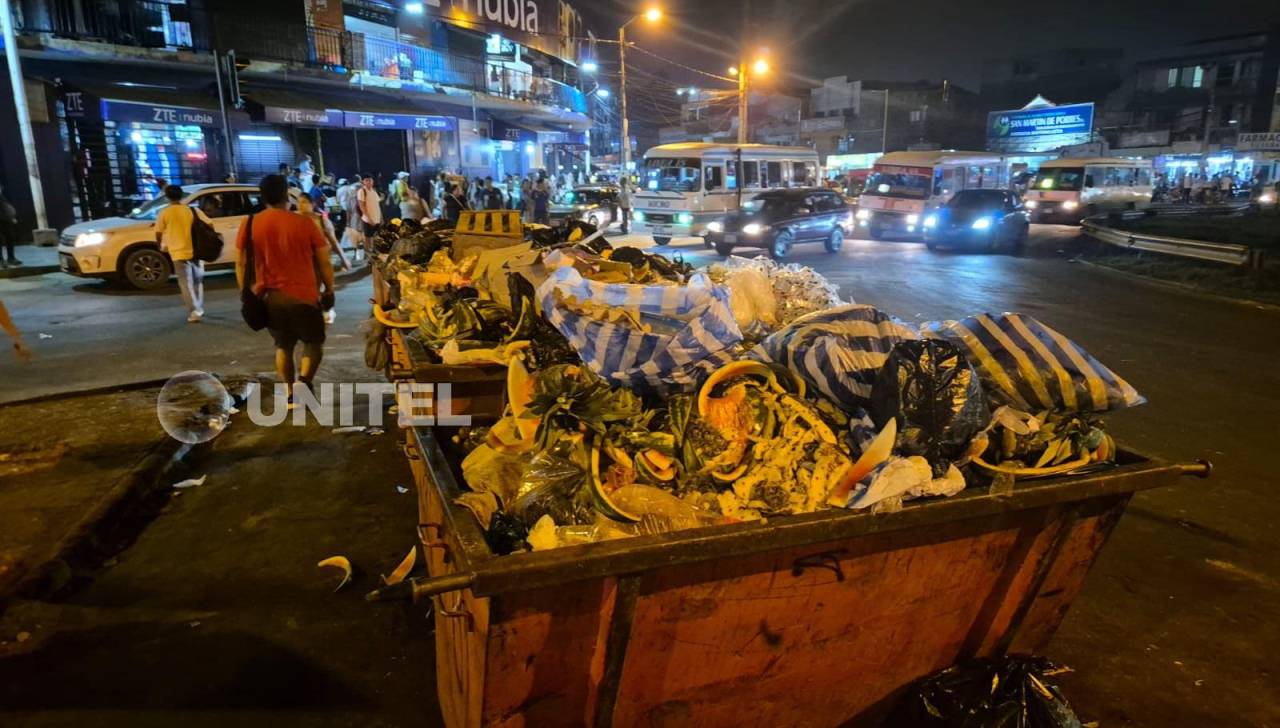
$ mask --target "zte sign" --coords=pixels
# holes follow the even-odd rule
[[[425,4],[430,7],[437,8],[444,6],[459,8],[468,15],[474,15],[525,33],[537,34],[539,30],[539,13],[535,0],[426,0]]]

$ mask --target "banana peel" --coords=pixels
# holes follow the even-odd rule
[[[339,555],[327,558],[321,561],[317,565],[318,568],[337,568],[343,572],[343,578],[334,590],[335,593],[341,590],[349,584],[353,577],[353,569],[352,565],[347,557]]]
[[[384,585],[391,586],[401,583],[405,579],[415,566],[417,558],[417,547],[414,546],[391,573],[390,575],[382,575],[381,579]]]

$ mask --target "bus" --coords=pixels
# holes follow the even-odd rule
[[[705,236],[708,224],[739,208],[742,202],[767,189],[816,186],[822,178],[817,153],[811,148],[750,144],[678,143],[656,146],[646,151],[639,173],[639,182],[632,197],[634,232],[651,234],[658,245],[668,244],[672,237]]]
[[[1002,155],[984,152],[942,151],[907,151],[886,153],[876,161],[858,203],[856,217],[858,228],[867,232],[871,238],[878,239],[890,235],[911,237],[921,233],[920,223],[927,210],[943,205],[959,190],[980,188],[993,189],[1007,189],[1009,184],[1009,165]]]
[[[1083,218],[1109,211],[1140,210],[1150,206],[1153,193],[1153,173],[1151,160],[1094,157],[1090,158],[1063,158],[1042,163],[1024,198],[1025,202],[1034,222],[1052,222],[1076,224]]]

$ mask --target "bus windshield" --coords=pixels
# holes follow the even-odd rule
[[[931,181],[928,176],[913,174],[876,172],[868,177],[863,194],[912,199],[926,199],[930,196]]]
[[[1034,184],[1033,189],[1048,191],[1050,190],[1075,191],[1081,190],[1085,175],[1083,168],[1042,168],[1037,174]]]
[[[695,158],[651,158],[645,160],[642,175],[644,189],[654,191],[694,192],[701,190],[701,180],[700,161]]]

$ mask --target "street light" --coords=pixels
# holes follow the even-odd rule
[[[757,76],[767,74],[771,68],[766,58],[759,58],[750,65],[750,73],[745,71],[748,67],[746,63],[741,64],[741,69],[737,66],[729,68],[729,74],[738,78],[739,92],[739,121],[738,144],[746,144],[748,140],[748,117],[749,107],[748,84],[748,76]]]
[[[594,61],[584,61],[581,66],[581,70],[586,73],[594,73],[598,71],[598,64]]]
[[[624,177],[628,174],[630,159],[629,124],[627,105],[626,80],[626,28],[637,19],[642,17],[650,23],[658,22],[662,17],[661,8],[651,7],[641,15],[635,16],[628,20],[620,26],[618,34],[620,70],[620,102],[621,124],[621,155],[622,173]]]
[[[601,87],[596,90],[596,95],[601,98],[607,98],[611,95],[608,89]]]

